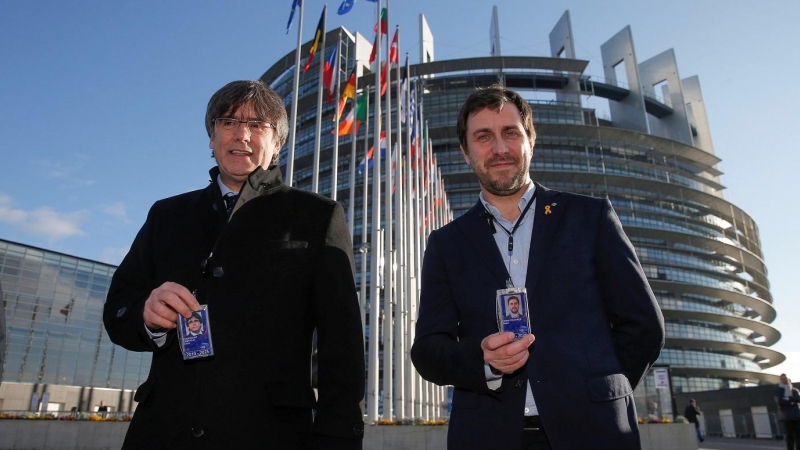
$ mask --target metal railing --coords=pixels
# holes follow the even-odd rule
[[[25,411],[3,410],[0,413],[0,420],[54,420],[77,421],[110,421],[115,422],[130,421],[134,412],[115,412],[109,411],[105,412],[89,411]]]

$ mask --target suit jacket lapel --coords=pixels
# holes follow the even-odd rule
[[[535,182],[537,192],[533,227],[526,279],[526,285],[529,295],[533,293],[536,287],[543,263],[553,240],[552,238],[558,227],[559,222],[566,205],[558,202],[559,192],[550,190]]]
[[[486,265],[492,275],[498,282],[498,289],[502,289],[506,287],[506,281],[508,278],[508,273],[501,256],[495,240],[492,234],[489,230],[486,218],[482,216],[484,208],[479,200],[464,216],[459,223],[465,236],[464,242],[468,242],[474,249],[478,255],[480,260]]]

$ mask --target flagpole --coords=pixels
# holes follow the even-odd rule
[[[293,171],[295,150],[297,119],[297,106],[299,94],[300,57],[302,45],[302,31],[304,11],[304,2],[301,1],[299,5],[300,9],[298,20],[298,29],[297,42],[295,56],[295,67],[293,84],[292,103],[291,119],[288,155],[287,154],[286,185],[292,187],[293,177]]]
[[[318,62],[319,67],[318,72],[318,82],[317,109],[315,129],[315,143],[313,156],[312,173],[312,183],[311,190],[315,193],[319,193],[319,173],[321,146],[321,135],[323,96],[324,85],[323,85],[325,54],[327,19],[327,3],[324,7],[322,15],[322,32]]]
[[[411,84],[408,57],[408,52],[406,55],[405,74],[407,85],[403,92],[404,96],[406,123],[405,135],[408,148],[405,159],[406,163],[405,172],[406,188],[404,193],[406,208],[405,225],[407,273],[406,280],[407,285],[406,292],[406,331],[405,335],[406,351],[404,358],[406,366],[404,390],[405,394],[405,411],[408,416],[414,417],[413,403],[414,399],[414,380],[415,370],[410,359],[410,350],[414,340],[415,324],[416,283],[415,262],[413,254],[415,244],[413,222],[413,208],[411,192],[413,184],[411,162],[411,150],[413,146],[411,139],[411,127],[413,126],[410,93]]]
[[[391,84],[389,75],[391,71],[390,50],[390,42],[387,28],[387,37],[386,74],[380,74],[386,78],[385,107],[386,150],[384,184],[385,209],[384,244],[384,303],[383,346],[383,417],[389,419],[393,418],[393,351],[393,308],[394,300],[393,296],[394,282],[393,278],[394,272],[392,240],[393,232],[392,193],[392,173],[390,153],[392,149],[391,89],[387,87]],[[389,0],[386,0],[387,20],[388,16]],[[383,22],[379,26],[379,32],[383,34]]]
[[[337,200],[338,188],[338,157],[339,139],[338,130],[340,118],[339,104],[340,98],[340,76],[341,49],[342,33],[340,27],[337,43],[337,49],[335,52],[337,60],[332,70],[334,70],[332,77],[331,83],[335,85],[336,98],[334,104],[334,116],[335,120],[334,127],[334,142],[331,160],[332,169],[331,182],[331,193],[330,198],[335,201]]]
[[[369,367],[367,385],[368,421],[376,423],[378,419],[379,387],[379,366],[378,362],[380,333],[379,324],[379,309],[381,293],[379,279],[379,261],[382,255],[378,254],[381,223],[380,216],[380,188],[380,140],[381,128],[380,119],[381,103],[379,82],[381,69],[380,64],[381,55],[380,36],[380,29],[379,27],[376,53],[377,59],[375,75],[376,85],[375,91],[374,126],[373,139],[375,152],[373,157],[375,172],[373,179],[372,206],[372,229],[373,257],[371,261],[371,273],[370,282],[371,286],[370,307]],[[380,28],[381,0],[377,1],[377,20]]]
[[[395,213],[397,228],[395,238],[395,256],[397,260],[398,267],[396,289],[396,299],[394,311],[395,323],[395,334],[396,376],[394,382],[394,402],[395,416],[400,420],[405,419],[405,411],[404,396],[406,367],[405,362],[406,351],[404,339],[406,330],[404,324],[406,297],[405,281],[406,277],[406,270],[403,235],[404,231],[403,222],[403,189],[402,168],[403,164],[402,129],[402,88],[400,80],[399,55],[395,72],[396,76],[397,120],[397,140],[396,144],[397,154],[394,164],[395,178],[395,189],[394,193],[396,202]],[[397,43],[393,42],[395,56],[399,53],[399,24],[396,29]]]
[[[415,202],[416,216],[415,232],[418,245],[416,249],[418,282],[418,294],[421,288],[421,264],[424,241],[422,199],[422,177],[423,167],[422,163],[423,159],[422,136],[422,120],[424,116],[423,101],[422,94],[423,90],[418,78],[417,92],[420,99],[417,103],[419,112],[418,119],[415,123],[417,130],[417,138],[418,142],[417,151],[417,167],[415,175],[416,191],[416,198]],[[418,376],[418,417],[425,418],[425,404],[426,398],[425,393],[428,382]]]
[[[364,148],[365,150],[365,163],[362,190],[362,215],[361,244],[360,251],[362,252],[361,265],[360,291],[361,309],[362,336],[365,336],[367,293],[367,261],[370,251],[367,236],[367,222],[368,212],[367,208],[368,184],[369,175],[368,168],[369,162],[366,158],[368,150],[369,120],[365,120]],[[369,85],[364,90],[365,99],[367,103],[367,118],[368,116],[369,94]]]
[[[357,150],[357,119],[356,117],[358,109],[358,94],[356,91],[356,97],[353,102],[354,114],[354,122],[351,129],[351,146],[350,173],[349,184],[350,188],[348,206],[348,230],[351,236],[351,239],[354,239],[354,212],[355,194]],[[357,62],[354,57],[354,72],[356,75],[356,87],[358,81],[356,66]],[[358,55],[357,50],[354,55]]]

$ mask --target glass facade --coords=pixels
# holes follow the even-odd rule
[[[146,379],[150,366],[151,354],[131,352],[112,344],[105,332],[102,321],[103,307],[115,266],[0,240],[0,274],[6,318],[7,346],[5,363],[2,369],[4,382],[124,389],[136,389]]]
[[[455,128],[459,108],[473,89],[498,82],[521,93],[531,104],[538,134],[531,169],[531,178],[550,188],[610,199],[638,255],[664,314],[667,334],[665,349],[656,364],[669,367],[675,393],[756,385],[776,381],[761,370],[783,362],[784,356],[769,348],[781,335],[771,324],[775,315],[756,222],[744,211],[724,199],[717,156],[696,126],[698,122],[687,99],[688,120],[674,120],[680,109],[651,96],[640,97],[640,129],[630,126],[630,117],[621,117],[615,102],[629,108],[634,94],[629,88],[610,81],[605,85],[589,79],[582,61],[516,56],[450,60],[410,66],[408,75],[418,83],[418,99],[429,127],[429,137],[455,217],[475,205],[480,188],[461,154]],[[301,92],[299,114],[307,120],[299,123],[298,137],[313,135],[316,107],[315,82],[302,78],[306,91]],[[313,173],[309,147],[314,139],[299,140],[294,167],[294,185],[308,189]],[[338,199],[348,208],[351,137],[339,139]],[[329,180],[333,166],[330,160],[332,107],[323,107],[322,154],[318,179]],[[362,227],[361,199],[364,185],[359,175],[356,180],[354,242],[361,242],[361,232],[370,233],[369,227]],[[288,101],[291,93],[288,76],[272,77],[279,71],[275,65],[261,78],[276,87]],[[355,150],[359,161],[374,140],[361,126]],[[610,115],[584,106],[589,96],[608,100]],[[360,89],[374,84],[374,77],[365,70],[366,78],[358,80]],[[348,74],[355,61],[342,57],[342,72]],[[330,182],[320,181],[320,194],[330,195]],[[345,39],[344,47],[352,49],[353,39]],[[394,107],[392,123],[397,125],[397,113]],[[281,162],[286,165],[286,151]]]

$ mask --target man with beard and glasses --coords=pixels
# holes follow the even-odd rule
[[[530,106],[519,94],[496,85],[476,91],[467,99],[458,116],[457,131],[465,160],[479,179],[481,190],[477,204],[461,217],[431,233],[424,257],[419,314],[411,357],[422,377],[437,384],[454,386],[447,447],[453,449],[640,449],[633,390],[659,355],[664,342],[664,321],[634,250],[608,200],[551,190],[531,180],[529,172],[536,135]],[[532,333],[515,340],[513,332],[498,333],[497,301],[510,290],[525,292]]]
[[[259,79],[229,82],[210,98],[204,121],[215,166],[209,171],[209,182],[202,188],[155,202],[132,245],[113,277],[104,309],[104,323],[111,341],[131,351],[153,352],[149,377],[136,391],[137,406],[122,449],[256,449],[362,449],[364,424],[361,407],[365,378],[363,336],[354,275],[352,244],[341,205],[325,197],[284,185],[278,164],[279,154],[288,134],[287,113],[281,97]],[[183,339],[176,330],[179,315],[187,319],[189,333],[204,333],[201,339]],[[317,384],[312,386],[312,355],[316,346]],[[201,347],[184,351],[187,343]]]

